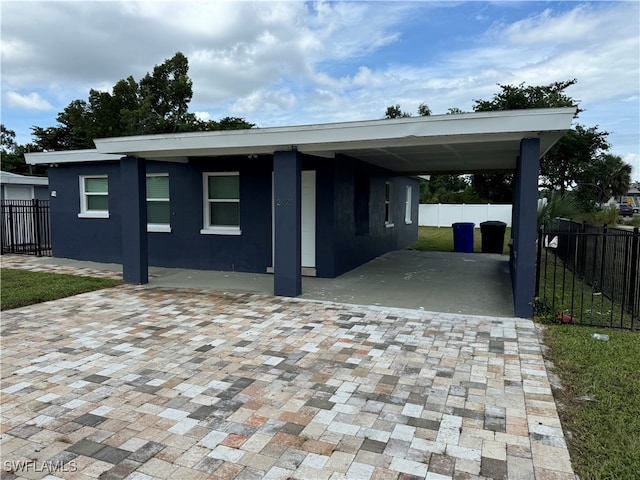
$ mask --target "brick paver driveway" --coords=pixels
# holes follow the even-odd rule
[[[255,295],[145,287],[122,286],[2,313],[2,478],[165,478],[436,479],[508,478],[513,479],[574,479],[534,324],[529,320],[474,317],[397,309],[360,307]]]

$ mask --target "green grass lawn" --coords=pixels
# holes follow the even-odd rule
[[[636,332],[571,326],[550,326],[545,329],[545,344],[549,347],[548,355],[555,365],[554,372],[559,375],[564,389],[555,393],[559,406],[564,431],[569,432],[567,439],[574,468],[582,480],[640,478],[640,333]],[[593,339],[591,335],[596,332],[610,335],[610,340],[606,342]]]
[[[121,280],[77,276],[71,275],[28,271],[2,268],[0,272],[0,310],[6,310],[57,299],[99,289],[110,287],[121,284]]]
[[[420,226],[418,233],[418,241],[415,246],[416,250],[450,252],[454,252],[453,231],[452,227],[434,227]],[[474,252],[480,253],[482,249],[482,237],[479,227],[474,230]],[[508,242],[511,235],[511,228],[507,226],[504,241],[503,254],[509,254]]]
[[[543,252],[540,261],[541,268],[540,277],[540,286],[534,309],[537,320],[544,323],[555,323],[564,314],[568,315],[572,323],[593,326],[606,326],[626,328],[632,328],[633,324],[638,325],[638,320],[634,319],[628,308],[623,308],[618,301],[598,293],[594,293],[593,287],[583,280],[581,276],[573,273],[571,269],[565,266],[561,259],[552,253]]]

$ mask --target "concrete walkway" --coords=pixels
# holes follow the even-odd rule
[[[498,479],[575,480],[534,325],[530,320],[465,315],[371,306],[367,307],[254,294],[223,293],[210,290],[125,285],[2,313],[2,478],[135,479],[430,479]],[[50,266],[50,270],[73,272],[71,267]],[[3,256],[2,266],[20,264]],[[45,269],[25,261],[22,268]]]

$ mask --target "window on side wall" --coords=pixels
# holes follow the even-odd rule
[[[204,218],[202,234],[237,235],[241,235],[240,224],[239,172],[218,172],[203,174],[204,211]]]
[[[406,186],[405,212],[405,223],[408,224],[412,224],[412,186]]]
[[[171,232],[170,221],[170,215],[169,177],[168,174],[150,174],[146,176],[146,194],[147,216],[147,230],[150,232]]]
[[[80,176],[80,212],[77,217],[84,218],[109,218],[108,193],[108,178],[105,174],[100,176]]]
[[[390,182],[386,182],[385,185],[385,227],[393,227],[394,225],[392,221],[392,185]]]

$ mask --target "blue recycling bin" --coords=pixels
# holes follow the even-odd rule
[[[454,241],[454,251],[462,253],[473,253],[474,249],[474,230],[475,224],[468,222],[461,222],[452,224]]]

